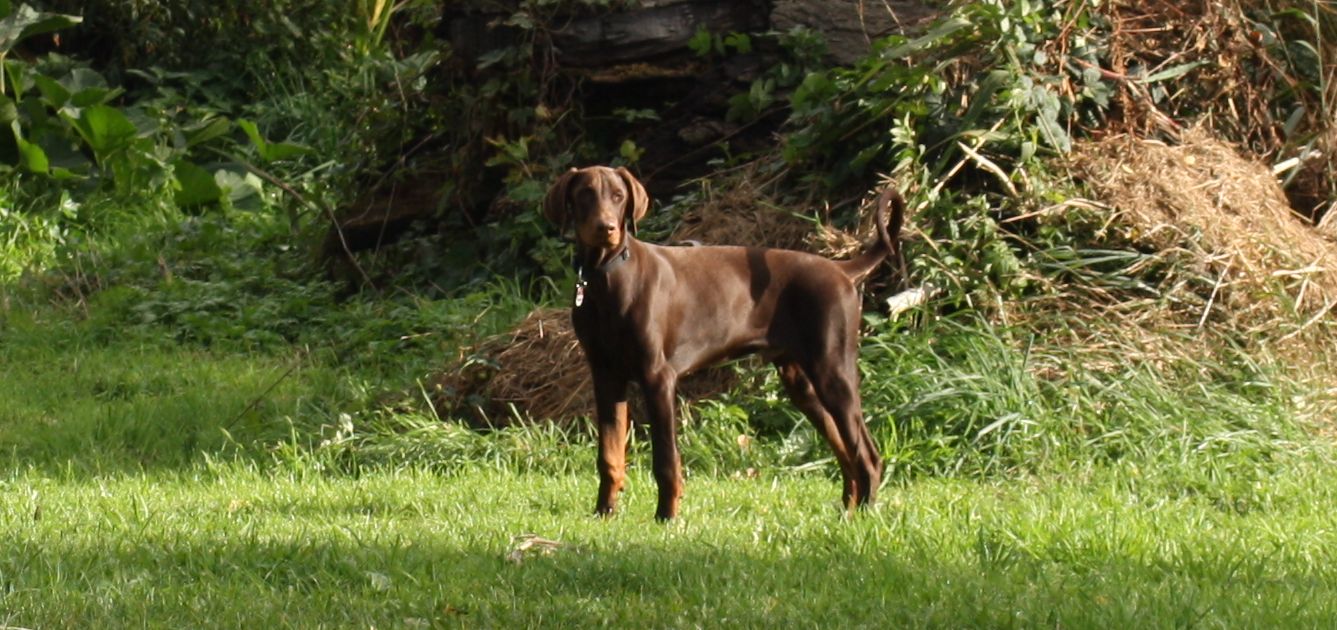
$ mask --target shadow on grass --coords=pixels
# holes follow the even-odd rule
[[[0,357],[0,452],[12,455],[11,466],[71,474],[146,471],[190,466],[207,457],[253,457],[294,438],[310,438],[294,432],[293,419],[315,426],[328,420],[316,401],[333,401],[344,397],[336,370],[300,358],[222,353],[163,344],[138,345],[132,343],[43,349],[38,340],[30,340]]]
[[[687,532],[675,537],[655,528],[652,542],[625,542],[595,529],[596,539],[512,562],[506,559],[508,547],[490,532],[465,531],[460,543],[444,542],[445,533],[426,531],[411,536],[377,537],[377,522],[367,520],[362,527],[348,527],[337,544],[307,538],[301,529],[279,540],[244,525],[208,540],[111,541],[40,548],[31,544],[10,545],[0,560],[0,609],[8,610],[8,622],[35,627],[90,627],[108,622],[147,624],[303,626],[355,624],[396,627],[451,625],[501,627],[636,625],[652,627],[1012,627],[1016,626],[1113,627],[1124,625],[1322,627],[1337,619],[1337,585],[1314,566],[1279,564],[1247,551],[1181,566],[1097,554],[1065,560],[947,548],[911,534],[869,540],[860,524],[839,524],[831,536],[813,538],[798,551],[770,551],[763,545],[718,546]],[[450,522],[431,527],[450,530]]]

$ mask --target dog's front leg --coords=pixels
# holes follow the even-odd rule
[[[595,513],[599,515],[610,515],[615,512],[618,496],[622,489],[625,477],[625,463],[629,432],[629,422],[626,392],[627,379],[595,372],[593,380],[596,402],[596,417],[599,443],[597,464],[600,483]]]
[[[676,438],[676,376],[667,368],[649,376],[642,384],[650,424],[653,456],[653,471],[658,487],[658,505],[655,518],[663,522],[676,517],[683,486],[681,464]]]

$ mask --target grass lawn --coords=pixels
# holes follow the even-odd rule
[[[722,627],[1331,627],[1337,624],[1337,497],[1330,442],[1293,429],[1251,431],[1238,425],[1286,422],[1271,393],[1255,409],[1241,397],[1232,423],[1203,436],[1171,425],[1134,434],[1175,443],[1082,461],[1082,442],[1063,442],[1071,462],[990,472],[889,474],[877,508],[844,519],[836,506],[839,488],[827,465],[788,467],[771,462],[746,475],[747,460],[720,451],[734,441],[709,417],[684,426],[689,476],[682,517],[670,525],[655,523],[646,445],[638,444],[623,513],[607,521],[590,516],[596,484],[590,440],[525,429],[483,435],[434,423],[388,424],[384,430],[339,443],[340,405],[357,397],[358,375],[334,361],[214,350],[133,339],[94,339],[57,322],[10,320],[0,334],[0,452],[7,454],[0,482],[0,625],[27,628],[154,627]],[[556,542],[523,549],[526,534]]]
[[[0,106],[10,127],[0,149],[0,630],[135,628],[1037,628],[1337,628],[1337,253],[1333,240],[1335,2],[1138,3],[1134,2],[932,2],[934,21],[899,24],[858,59],[829,60],[821,28],[776,33],[710,23],[691,38],[700,77],[657,76],[632,45],[582,69],[554,46],[583,21],[681,1],[544,0],[351,3],[170,0],[1,3]],[[869,224],[864,196],[889,185],[907,197],[898,254],[865,277],[858,366],[863,417],[886,466],[876,506],[846,515],[833,456],[764,361],[733,361],[722,393],[681,407],[679,437],[687,483],[678,520],[658,524],[644,417],[634,403],[629,485],[618,516],[595,518],[595,438],[588,424],[532,405],[534,393],[577,394],[561,377],[584,369],[567,321],[526,315],[573,302],[580,250],[543,212],[563,169],[596,162],[627,166],[657,195],[631,226],[645,241],[783,245],[844,259]],[[754,256],[748,271],[755,292],[785,273]],[[646,305],[664,298],[665,275],[637,288]],[[631,321],[600,333],[635,346]],[[14,9],[18,4],[62,7],[83,17]],[[648,144],[675,128],[692,132],[660,147]]]
[[[680,521],[666,526],[653,522],[653,484],[646,474],[634,474],[623,514],[606,522],[587,515],[594,487],[592,475],[546,475],[481,468],[447,476],[415,471],[381,472],[355,477],[297,470],[265,471],[249,464],[215,462],[184,471],[90,476],[10,472],[0,484],[7,499],[0,511],[0,623],[25,627],[380,627],[592,625],[667,627],[1139,626],[1330,627],[1337,619],[1337,504],[1323,464],[1300,460],[1259,491],[1257,505],[1241,510],[1119,470],[1087,478],[1014,479],[989,483],[931,479],[886,488],[880,507],[847,520],[837,514],[835,482],[815,475],[747,478],[692,478]],[[523,534],[536,534],[561,546],[516,552]]]

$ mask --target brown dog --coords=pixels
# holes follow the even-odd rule
[[[650,205],[643,187],[626,169],[597,166],[567,171],[549,188],[543,213],[565,233],[574,226],[579,278],[572,311],[572,323],[593,374],[599,442],[597,514],[612,514],[623,483],[629,426],[627,392],[629,382],[639,383],[644,394],[652,439],[653,471],[659,490],[657,519],[674,518],[682,491],[681,463],[676,442],[676,384],[682,375],[730,358],[756,352],[775,364],[788,395],[830,443],[844,476],[843,500],[847,509],[872,502],[881,480],[882,460],[863,420],[856,363],[861,303],[855,284],[896,249],[905,202],[892,187],[883,192],[877,207],[878,240],[857,258],[837,262],[812,254],[786,250],[724,246],[664,247],[636,240],[636,224]],[[889,230],[884,220],[887,205],[894,207]]]

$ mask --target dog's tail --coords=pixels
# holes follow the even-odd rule
[[[875,220],[878,237],[866,250],[854,258],[837,263],[848,277],[856,282],[860,281],[890,255],[898,262],[898,271],[903,281],[905,272],[905,266],[900,247],[899,238],[906,208],[905,200],[893,185],[889,185],[879,197],[876,208]],[[885,213],[889,205],[892,209],[889,223]]]

